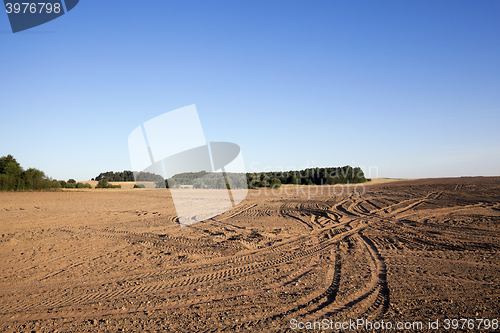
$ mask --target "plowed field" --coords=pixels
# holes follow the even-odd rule
[[[363,188],[337,187],[334,193],[330,187],[288,187],[268,192],[252,190],[242,204],[217,217],[185,227],[180,227],[168,190],[95,190],[55,192],[0,192],[0,332],[240,332],[291,331],[292,324],[322,321],[343,322],[360,319],[392,322],[440,320],[440,326],[445,318],[500,319],[500,178],[472,178],[427,179],[367,185]]]

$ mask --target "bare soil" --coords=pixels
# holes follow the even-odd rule
[[[264,192],[250,191],[245,201],[230,211],[211,219],[180,228],[168,190],[98,190],[47,192],[0,192],[0,332],[275,332],[290,331],[290,321],[311,322],[327,319],[336,322],[362,318],[373,321],[423,321],[462,318],[500,318],[500,177],[470,178],[427,179],[373,184],[363,187],[337,187],[334,193],[331,187],[292,188]]]

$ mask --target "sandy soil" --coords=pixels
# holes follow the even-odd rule
[[[168,190],[80,190],[49,192],[0,193],[0,332],[274,332],[291,331],[291,321],[303,322],[327,319],[333,322],[361,319],[386,322],[421,321],[427,326],[429,319],[438,321],[442,332],[445,318],[500,319],[500,177],[413,180],[371,184],[363,187],[290,188],[265,192],[251,191],[245,201],[233,209],[217,217],[185,227],[180,227]]]

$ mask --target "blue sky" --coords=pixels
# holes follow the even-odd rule
[[[361,165],[369,176],[411,178],[474,175],[500,175],[500,1],[175,1],[83,0],[66,15],[33,29],[12,34],[6,13],[0,17],[0,155],[13,154],[24,168],[37,167],[53,178],[87,180],[103,172],[130,169],[127,140],[131,130],[153,117],[184,106],[196,104],[207,141],[229,141],[240,145],[248,171],[291,169],[320,166]]]

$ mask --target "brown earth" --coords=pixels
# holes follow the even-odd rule
[[[245,201],[234,209],[212,219],[186,227],[179,226],[168,190],[92,190],[80,191],[0,193],[0,332],[269,332],[291,331],[291,322],[313,322],[325,319],[340,322],[362,318],[374,322],[423,322],[425,332],[429,320],[439,319],[439,331],[444,331],[445,318],[500,319],[500,177],[472,178],[427,179],[376,184],[359,187],[328,187],[292,188],[265,192],[251,191]]]

